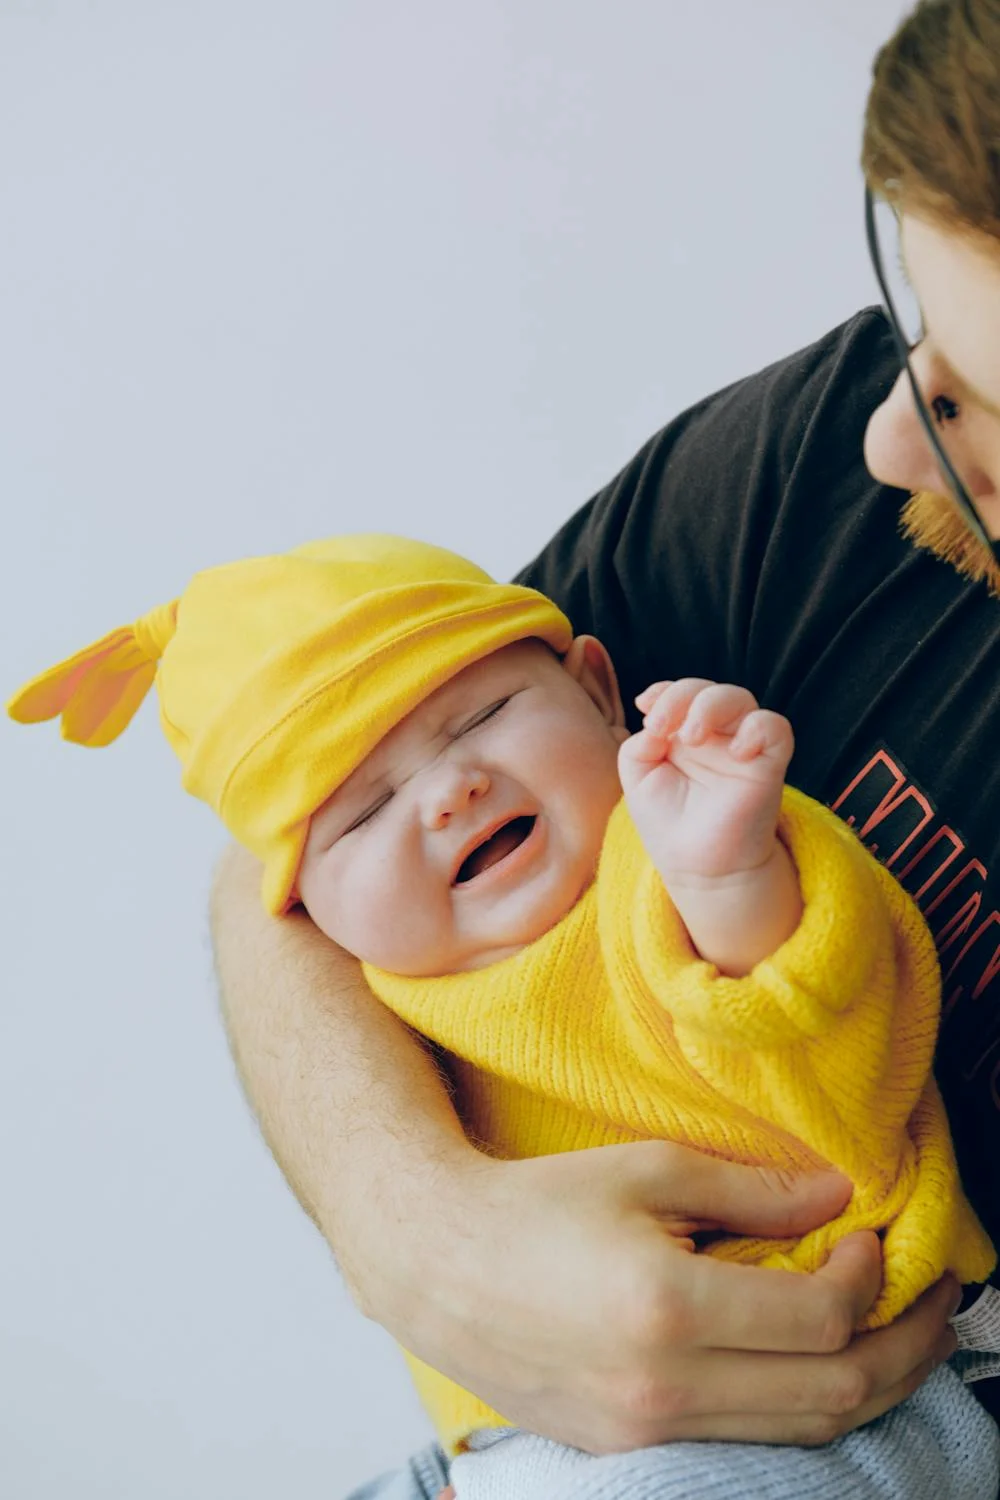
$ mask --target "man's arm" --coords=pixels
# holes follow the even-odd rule
[[[471,1153],[433,1058],[413,1033],[369,992],[357,961],[330,942],[302,911],[274,920],[260,909],[260,865],[235,844],[222,857],[213,888],[211,922],[223,1017],[237,1070],[266,1141],[296,1197],[334,1250],[347,1284],[362,1310],[388,1325],[396,1323],[394,1303],[410,1289],[380,1282],[378,1260],[365,1255],[365,1221],[392,1222],[397,1218],[396,1189],[419,1184],[418,1191],[430,1191],[438,1174],[456,1173]]]
[[[268,918],[260,908],[258,867],[235,848],[222,859],[213,894],[213,933],[226,1022],[237,1065],[268,1142],[300,1200],[328,1239],[359,1305],[414,1353],[476,1393],[515,1423],[597,1453],[687,1437],[815,1443],[871,1419],[915,1389],[945,1348],[939,1344],[953,1289],[939,1286],[892,1328],[851,1341],[851,1332],[877,1294],[880,1280],[878,1240],[865,1234],[843,1241],[824,1270],[811,1277],[728,1265],[690,1253],[688,1235],[698,1225],[773,1236],[802,1233],[841,1211],[849,1186],[831,1173],[796,1179],[725,1163],[658,1141],[514,1162],[495,1161],[469,1147],[431,1058],[414,1036],[366,990],[357,965],[325,940],[304,917]]]

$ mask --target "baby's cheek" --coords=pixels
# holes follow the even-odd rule
[[[323,867],[314,873],[308,894],[312,896],[315,907],[311,914],[321,930],[337,944],[356,956],[367,957],[367,947],[374,914],[369,896],[370,874],[366,868],[366,861],[355,850],[353,859],[341,856],[339,851],[332,851]]]
[[[415,879],[398,886],[395,907],[395,922],[400,938],[412,950],[437,944],[441,925],[441,910],[437,892],[431,881]]]
[[[375,964],[392,972],[418,973],[437,948],[438,917],[428,896],[428,883],[401,863],[383,865],[377,879],[369,879],[352,890],[350,897],[354,929],[363,934],[367,958]]]

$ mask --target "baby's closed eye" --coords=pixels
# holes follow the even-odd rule
[[[374,820],[391,799],[393,795],[392,789],[387,789],[344,829],[338,837],[343,837]]]

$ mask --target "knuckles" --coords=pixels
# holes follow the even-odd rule
[[[664,1283],[654,1270],[644,1275],[641,1268],[632,1267],[632,1275],[622,1274],[616,1285],[607,1289],[606,1314],[612,1326],[617,1329],[620,1348],[639,1359],[646,1357],[661,1359],[666,1352],[683,1349],[691,1343],[693,1330],[693,1313],[682,1291]]]
[[[624,1452],[672,1441],[678,1431],[683,1432],[685,1419],[698,1412],[696,1392],[692,1388],[651,1375],[636,1374],[620,1377],[607,1388],[602,1404],[604,1426],[599,1447],[603,1452]]]
[[[851,1417],[871,1399],[874,1390],[873,1379],[869,1372],[854,1365],[844,1364],[838,1366],[823,1399],[824,1415],[835,1418]]]
[[[696,1394],[690,1387],[650,1376],[633,1377],[623,1383],[618,1392],[618,1402],[621,1422],[633,1433],[641,1435],[646,1444],[651,1432],[661,1436],[680,1420],[692,1414],[696,1406]]]
[[[661,1352],[683,1348],[691,1342],[693,1319],[691,1309],[684,1298],[675,1289],[655,1288],[632,1312],[638,1314],[633,1325],[637,1345]]]

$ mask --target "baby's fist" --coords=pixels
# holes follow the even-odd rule
[[[791,757],[794,744],[790,723],[783,716],[760,708],[750,690],[731,684],[720,684],[696,678],[654,683],[635,698],[636,704],[644,714],[643,730],[632,740],[633,747],[652,760],[658,758],[656,749],[666,750],[672,741],[689,746],[703,745],[715,736],[733,760],[748,763],[759,757],[767,756],[771,770],[779,764],[781,777]]]
[[[772,853],[785,773],[794,745],[791,728],[785,717],[761,708],[747,688],[691,678],[653,684],[637,697],[636,704],[644,713],[644,727],[621,746],[618,771],[636,826],[665,879],[669,872],[715,877],[752,869]]]

